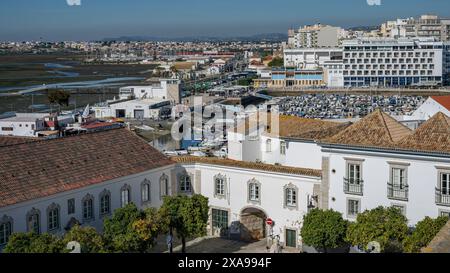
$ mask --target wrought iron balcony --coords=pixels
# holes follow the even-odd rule
[[[399,200],[403,200],[407,201],[408,199],[409,193],[409,189],[408,185],[401,185],[393,184],[388,182],[388,198],[391,199]]]
[[[348,194],[361,195],[363,195],[363,180],[357,179],[352,179],[344,178],[344,192]]]
[[[450,194],[447,192],[443,192],[443,190],[439,188],[436,188],[436,204],[446,206],[450,206]]]

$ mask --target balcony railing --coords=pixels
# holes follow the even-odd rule
[[[436,204],[440,205],[449,206],[450,206],[450,194],[446,193],[443,193],[442,189],[438,188],[436,188]]]
[[[363,180],[357,179],[352,179],[344,178],[344,192],[348,194],[363,195]]]
[[[400,185],[388,183],[388,197],[389,199],[404,200],[408,200],[409,190],[409,189],[408,185]]]

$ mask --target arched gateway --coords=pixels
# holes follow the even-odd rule
[[[264,239],[267,236],[266,225],[267,214],[262,209],[254,207],[246,207],[241,210],[240,217],[240,232],[241,240],[246,241],[256,241]]]

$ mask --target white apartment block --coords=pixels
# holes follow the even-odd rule
[[[365,39],[348,40],[343,42],[343,59],[344,69],[343,73],[345,86],[375,86],[390,87],[415,85],[420,86],[438,86],[443,84],[443,42],[437,42],[432,39],[401,39],[369,38]]]
[[[343,30],[339,27],[335,27],[327,25],[316,24],[311,26],[305,26],[296,30],[289,30],[289,38],[288,43],[289,47],[294,48],[301,48],[334,47],[338,46],[341,38],[343,34]]]

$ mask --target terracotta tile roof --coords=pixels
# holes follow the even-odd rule
[[[143,172],[175,163],[159,152],[133,133],[125,129],[111,130],[85,134],[69,137],[0,147],[0,207],[6,206],[71,190],[77,189],[109,180]]]
[[[181,156],[179,157],[172,157],[171,159],[179,163],[199,163],[215,165],[224,166],[244,168],[245,169],[260,170],[264,171],[291,174],[303,175],[315,177],[321,177],[321,170],[314,169],[298,168],[259,163],[251,162],[237,161],[229,159],[225,159],[210,157]]]
[[[319,140],[332,136],[345,129],[351,124],[349,123],[342,123],[332,122],[315,119],[302,118],[293,116],[289,116],[281,115],[280,118],[279,134],[281,137],[302,139]],[[269,132],[270,135],[270,129]]]
[[[278,135],[274,133],[275,128],[278,128],[274,125],[272,126],[272,114],[264,114],[268,117],[266,122],[261,122],[261,125],[268,128],[266,135],[279,136],[285,138],[316,140],[320,140],[332,136],[345,129],[351,124],[349,123],[342,123],[326,121],[315,119],[302,118],[300,117],[283,115],[279,115],[279,133]],[[244,127],[246,134],[255,130],[256,130],[256,125],[259,117],[255,114],[245,119],[245,122],[240,122],[235,130],[239,132],[244,132]],[[250,121],[252,121],[252,128],[250,128]]]
[[[440,104],[448,110],[450,111],[450,96],[431,96],[431,98]]]
[[[411,135],[412,131],[407,127],[403,125],[387,114],[378,109],[372,113],[335,135],[323,140],[324,143],[327,143],[360,146],[381,147],[394,147],[396,142],[407,136]]]
[[[2,146],[6,146],[19,144],[36,141],[40,140],[39,138],[29,137],[24,137],[6,136],[0,136],[0,147]]]
[[[414,133],[404,138],[397,143],[397,147],[405,149],[421,151],[442,152],[446,153],[450,153],[450,118],[443,113],[439,112],[427,121],[423,123],[420,127],[415,130]]]

